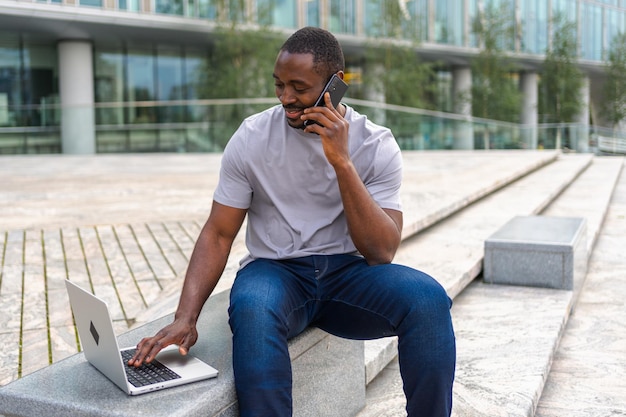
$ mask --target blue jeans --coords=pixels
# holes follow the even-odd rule
[[[287,340],[297,335],[309,326],[315,326],[337,336],[353,339],[372,339],[390,336],[398,336],[399,363],[409,416],[446,417],[451,414],[453,385],[456,357],[455,342],[450,313],[451,301],[441,286],[425,273],[397,264],[370,266],[360,257],[349,255],[321,255],[279,261],[263,259],[255,260],[239,271],[232,288],[229,312],[229,321],[233,334],[233,365],[241,417],[280,417],[292,415],[292,376]]]

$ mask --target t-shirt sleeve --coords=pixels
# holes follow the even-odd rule
[[[373,175],[364,181],[365,185],[373,199],[381,208],[401,211],[402,209],[400,190],[402,179],[402,175],[403,163],[401,151],[395,139],[389,131],[384,138],[381,138],[381,143],[377,150],[374,166]]]
[[[242,209],[247,209],[250,207],[253,191],[251,184],[247,175],[245,154],[246,156],[246,144],[247,138],[245,126],[242,124],[229,141],[226,146],[222,156],[219,180],[213,196],[214,201],[227,206]]]

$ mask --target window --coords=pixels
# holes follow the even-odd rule
[[[184,11],[183,0],[155,0],[155,9],[156,13],[168,14],[173,15],[178,15],[182,16]],[[88,0],[93,1],[95,0]]]
[[[581,56],[584,58],[594,60],[601,60],[602,58],[603,25],[602,18],[602,9],[596,5],[582,3],[581,24],[582,31],[581,42]]]
[[[320,6],[319,4],[320,0],[305,0],[304,4],[305,10],[305,26],[320,26]]]
[[[330,0],[330,12],[328,18],[328,28],[331,32],[338,33],[355,33],[355,0]]]
[[[0,32],[0,126],[45,126],[58,125],[59,118],[56,106],[58,102],[57,71],[57,60],[56,47],[52,44],[32,42],[13,34]]]
[[[257,0],[257,21],[262,25],[269,25],[277,27],[292,28],[296,27],[296,2],[291,0]]]
[[[520,21],[521,25],[518,24],[518,30],[522,30],[519,34],[521,43],[520,47],[521,51],[537,54],[544,54],[548,45],[548,26],[549,28],[547,4],[544,0],[527,0],[520,3]]]
[[[436,1],[435,38],[436,42],[455,45],[463,45],[464,16],[464,11],[462,2],[452,0]]]
[[[154,61],[152,50],[148,49],[133,48],[129,50],[126,59],[126,100],[130,102],[155,101],[157,97],[155,80]],[[156,121],[156,116],[154,111],[154,107],[146,107],[134,104],[128,107],[127,119],[129,123],[151,123]]]
[[[101,7],[102,7],[102,0],[80,0],[80,5],[82,6]]]
[[[124,101],[124,56],[120,48],[109,47],[111,48],[94,47],[94,73],[95,103],[120,103]],[[112,105],[96,108],[96,124],[124,124],[124,118],[123,107]]]

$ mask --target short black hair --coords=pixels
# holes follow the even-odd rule
[[[345,66],[345,61],[342,49],[337,39],[329,32],[323,29],[315,27],[304,27],[291,35],[285,42],[280,50],[290,53],[297,53],[304,54],[308,53],[313,55],[313,63],[315,71],[326,78],[330,78],[331,75],[344,70]]]

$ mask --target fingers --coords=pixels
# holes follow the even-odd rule
[[[304,110],[303,119],[316,122],[318,124],[310,124],[304,129],[306,132],[313,133],[322,134],[324,128],[329,129],[336,130],[343,119],[338,110],[332,105],[332,101],[328,92],[324,94],[325,106],[312,107]]]
[[[156,336],[142,339],[137,346],[137,349],[134,356],[128,361],[128,365],[139,367],[145,362],[150,363],[162,349],[170,345],[171,343],[166,344],[162,341],[162,337],[158,333]]]
[[[324,95],[324,99],[326,108],[334,110],[336,113],[336,110],[332,103],[332,101],[331,96],[329,92],[326,92]]]
[[[174,323],[160,330],[155,336],[142,339],[138,344],[136,353],[128,362],[129,365],[139,367],[145,362],[149,363],[155,358],[160,351],[170,345],[175,344],[179,346],[179,351],[182,355],[186,355],[189,351],[190,347],[197,341],[197,332],[194,326],[190,327],[178,326]]]
[[[187,355],[191,346],[192,346],[196,343],[198,335],[196,329],[192,328],[190,332],[184,337],[182,341],[179,345],[179,352],[183,355]]]

